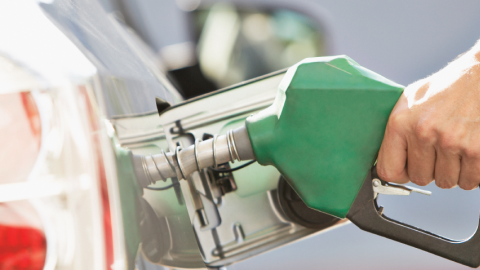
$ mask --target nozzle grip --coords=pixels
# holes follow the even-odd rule
[[[459,263],[464,265],[476,268],[480,266],[480,233],[478,228],[473,236],[464,241],[460,241],[449,239],[421,229],[386,217],[379,208],[375,199],[372,186],[372,180],[375,172],[373,167],[366,177],[362,187],[347,215],[349,220],[361,229],[417,248],[445,258]]]

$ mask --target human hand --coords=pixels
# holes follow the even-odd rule
[[[436,185],[441,188],[450,188],[458,186],[463,189],[470,190],[479,186],[480,178],[480,43],[475,47],[438,72],[407,87],[395,106],[390,116],[378,157],[377,170],[379,177],[386,181],[400,183],[405,183],[409,181],[422,186],[426,185],[435,180]]]

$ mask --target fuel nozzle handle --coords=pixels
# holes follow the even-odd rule
[[[172,177],[176,177],[179,179],[184,179],[194,172],[209,167],[228,162],[255,159],[246,128],[243,126],[234,130],[230,130],[224,135],[214,136],[213,138],[203,141],[196,140],[194,144],[188,147],[183,149],[179,146],[173,151],[158,154],[145,156],[141,155],[134,155],[133,160],[135,164],[135,172],[139,182],[142,187],[146,187],[160,180],[165,180]]]

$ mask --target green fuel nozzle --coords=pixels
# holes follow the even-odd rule
[[[345,218],[369,170],[373,164],[382,141],[387,121],[391,111],[403,91],[403,87],[359,65],[346,55],[305,59],[289,69],[280,85],[275,101],[272,106],[246,119],[246,125],[255,157],[260,164],[275,166],[309,207],[341,218]]]
[[[307,205],[312,208],[340,218],[345,218],[359,190],[368,171],[374,162],[382,140],[389,114],[402,92],[403,87],[359,65],[347,56],[331,56],[305,59],[288,70],[279,87],[275,101],[270,107],[246,119],[245,126],[207,140],[196,143],[184,149],[178,147],[171,152],[147,156],[134,156],[135,167],[140,185],[145,187],[157,181],[173,177],[184,179],[193,172],[227,162],[238,160],[256,159],[261,165],[271,165],[277,168]]]

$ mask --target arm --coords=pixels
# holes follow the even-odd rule
[[[395,106],[390,116],[378,157],[377,170],[380,177],[386,181],[405,183],[409,181],[419,185],[426,185],[435,180],[436,185],[442,188],[451,188],[457,185],[468,190],[476,188],[480,182],[480,41],[473,48],[433,75],[409,85]]]

